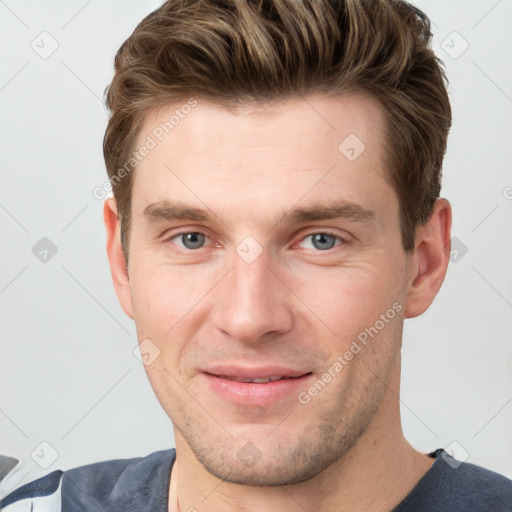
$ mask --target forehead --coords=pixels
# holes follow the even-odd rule
[[[315,96],[293,99],[271,104],[246,105],[236,113],[218,105],[198,99],[193,103],[187,100],[154,110],[147,117],[137,139],[137,148],[150,141],[152,148],[136,167],[133,189],[133,209],[142,211],[148,204],[175,198],[196,206],[223,209],[233,204],[237,211],[255,209],[261,214],[273,208],[280,211],[300,202],[345,199],[373,209],[385,200],[393,199],[394,193],[385,179],[383,160],[383,112],[377,100],[361,94],[346,94],[338,97]]]
[[[294,151],[316,149],[323,145],[325,149],[338,149],[337,145],[349,134],[355,135],[365,144],[370,144],[381,135],[383,115],[383,111],[379,102],[371,96],[361,93],[346,93],[341,95],[328,97],[319,95],[305,97],[289,98],[285,100],[265,103],[242,104],[235,109],[222,106],[203,99],[187,99],[154,109],[147,114],[138,138],[138,144],[142,144],[145,137],[150,136],[158,143],[171,144],[174,139],[177,144],[186,141],[187,149],[197,154],[212,150],[222,151],[226,143],[240,142],[233,150],[245,146],[244,142],[256,145],[276,143],[276,131],[285,136],[290,145],[300,141],[300,145],[295,144]]]

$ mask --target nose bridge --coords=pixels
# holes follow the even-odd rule
[[[268,333],[289,330],[292,324],[291,312],[282,285],[269,268],[270,264],[269,260],[264,252],[254,258],[248,258],[238,251],[233,256],[232,267],[224,284],[223,300],[216,305],[215,323],[217,328],[228,334],[234,339],[245,342],[255,342]]]
[[[262,256],[255,261],[250,263],[245,261],[237,255],[234,259],[232,272],[233,278],[233,287],[232,292],[238,299],[240,304],[246,304],[252,308],[259,307],[263,305],[266,301],[266,288],[268,284],[268,271],[265,260]]]

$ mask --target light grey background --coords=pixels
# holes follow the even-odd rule
[[[111,285],[102,220],[102,202],[93,197],[93,190],[107,180],[100,146],[108,118],[102,103],[103,92],[112,77],[114,54],[138,22],[161,3],[156,1],[84,0],[47,2],[8,0],[0,2],[1,71],[0,80],[0,163],[0,325],[1,347],[0,382],[0,452],[18,457],[22,461],[9,486],[16,486],[51,471],[112,458],[134,457],[174,446],[171,422],[158,404],[134,351],[137,343],[134,326],[121,310]],[[454,209],[453,232],[455,253],[442,289],[429,311],[418,319],[407,321],[404,335],[402,405],[405,435],[417,448],[426,451],[449,446],[459,456],[512,477],[512,228],[512,34],[512,0],[423,0],[415,3],[432,17],[435,50],[447,65],[454,118],[444,170],[443,196],[450,200]],[[49,238],[59,251],[42,263],[31,250],[42,237]],[[56,40],[59,46],[51,56],[44,55]]]

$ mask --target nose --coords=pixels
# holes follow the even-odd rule
[[[249,263],[235,253],[231,270],[221,282],[222,290],[218,298],[213,315],[213,320],[215,327],[236,340],[245,343],[256,343],[261,342],[262,338],[268,339],[268,335],[287,332],[293,325],[293,315],[290,302],[293,294],[278,276],[277,269],[271,269],[268,260],[263,252],[255,261]]]

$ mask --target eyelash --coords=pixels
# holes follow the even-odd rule
[[[307,249],[307,250],[319,253],[325,252],[326,253],[333,251],[335,247],[347,244],[347,240],[340,236],[340,235],[327,230],[328,231],[314,231],[307,234],[303,236],[300,240],[301,242],[312,236],[319,234],[330,236],[340,241],[339,245],[335,243],[335,244],[332,248],[324,250]],[[199,234],[205,236],[205,238],[209,239],[208,235],[201,231],[182,231],[169,237],[164,240],[165,243],[169,242],[184,235],[191,234]],[[191,249],[183,248],[184,251],[189,252],[196,252],[205,247],[201,247],[197,249]]]

